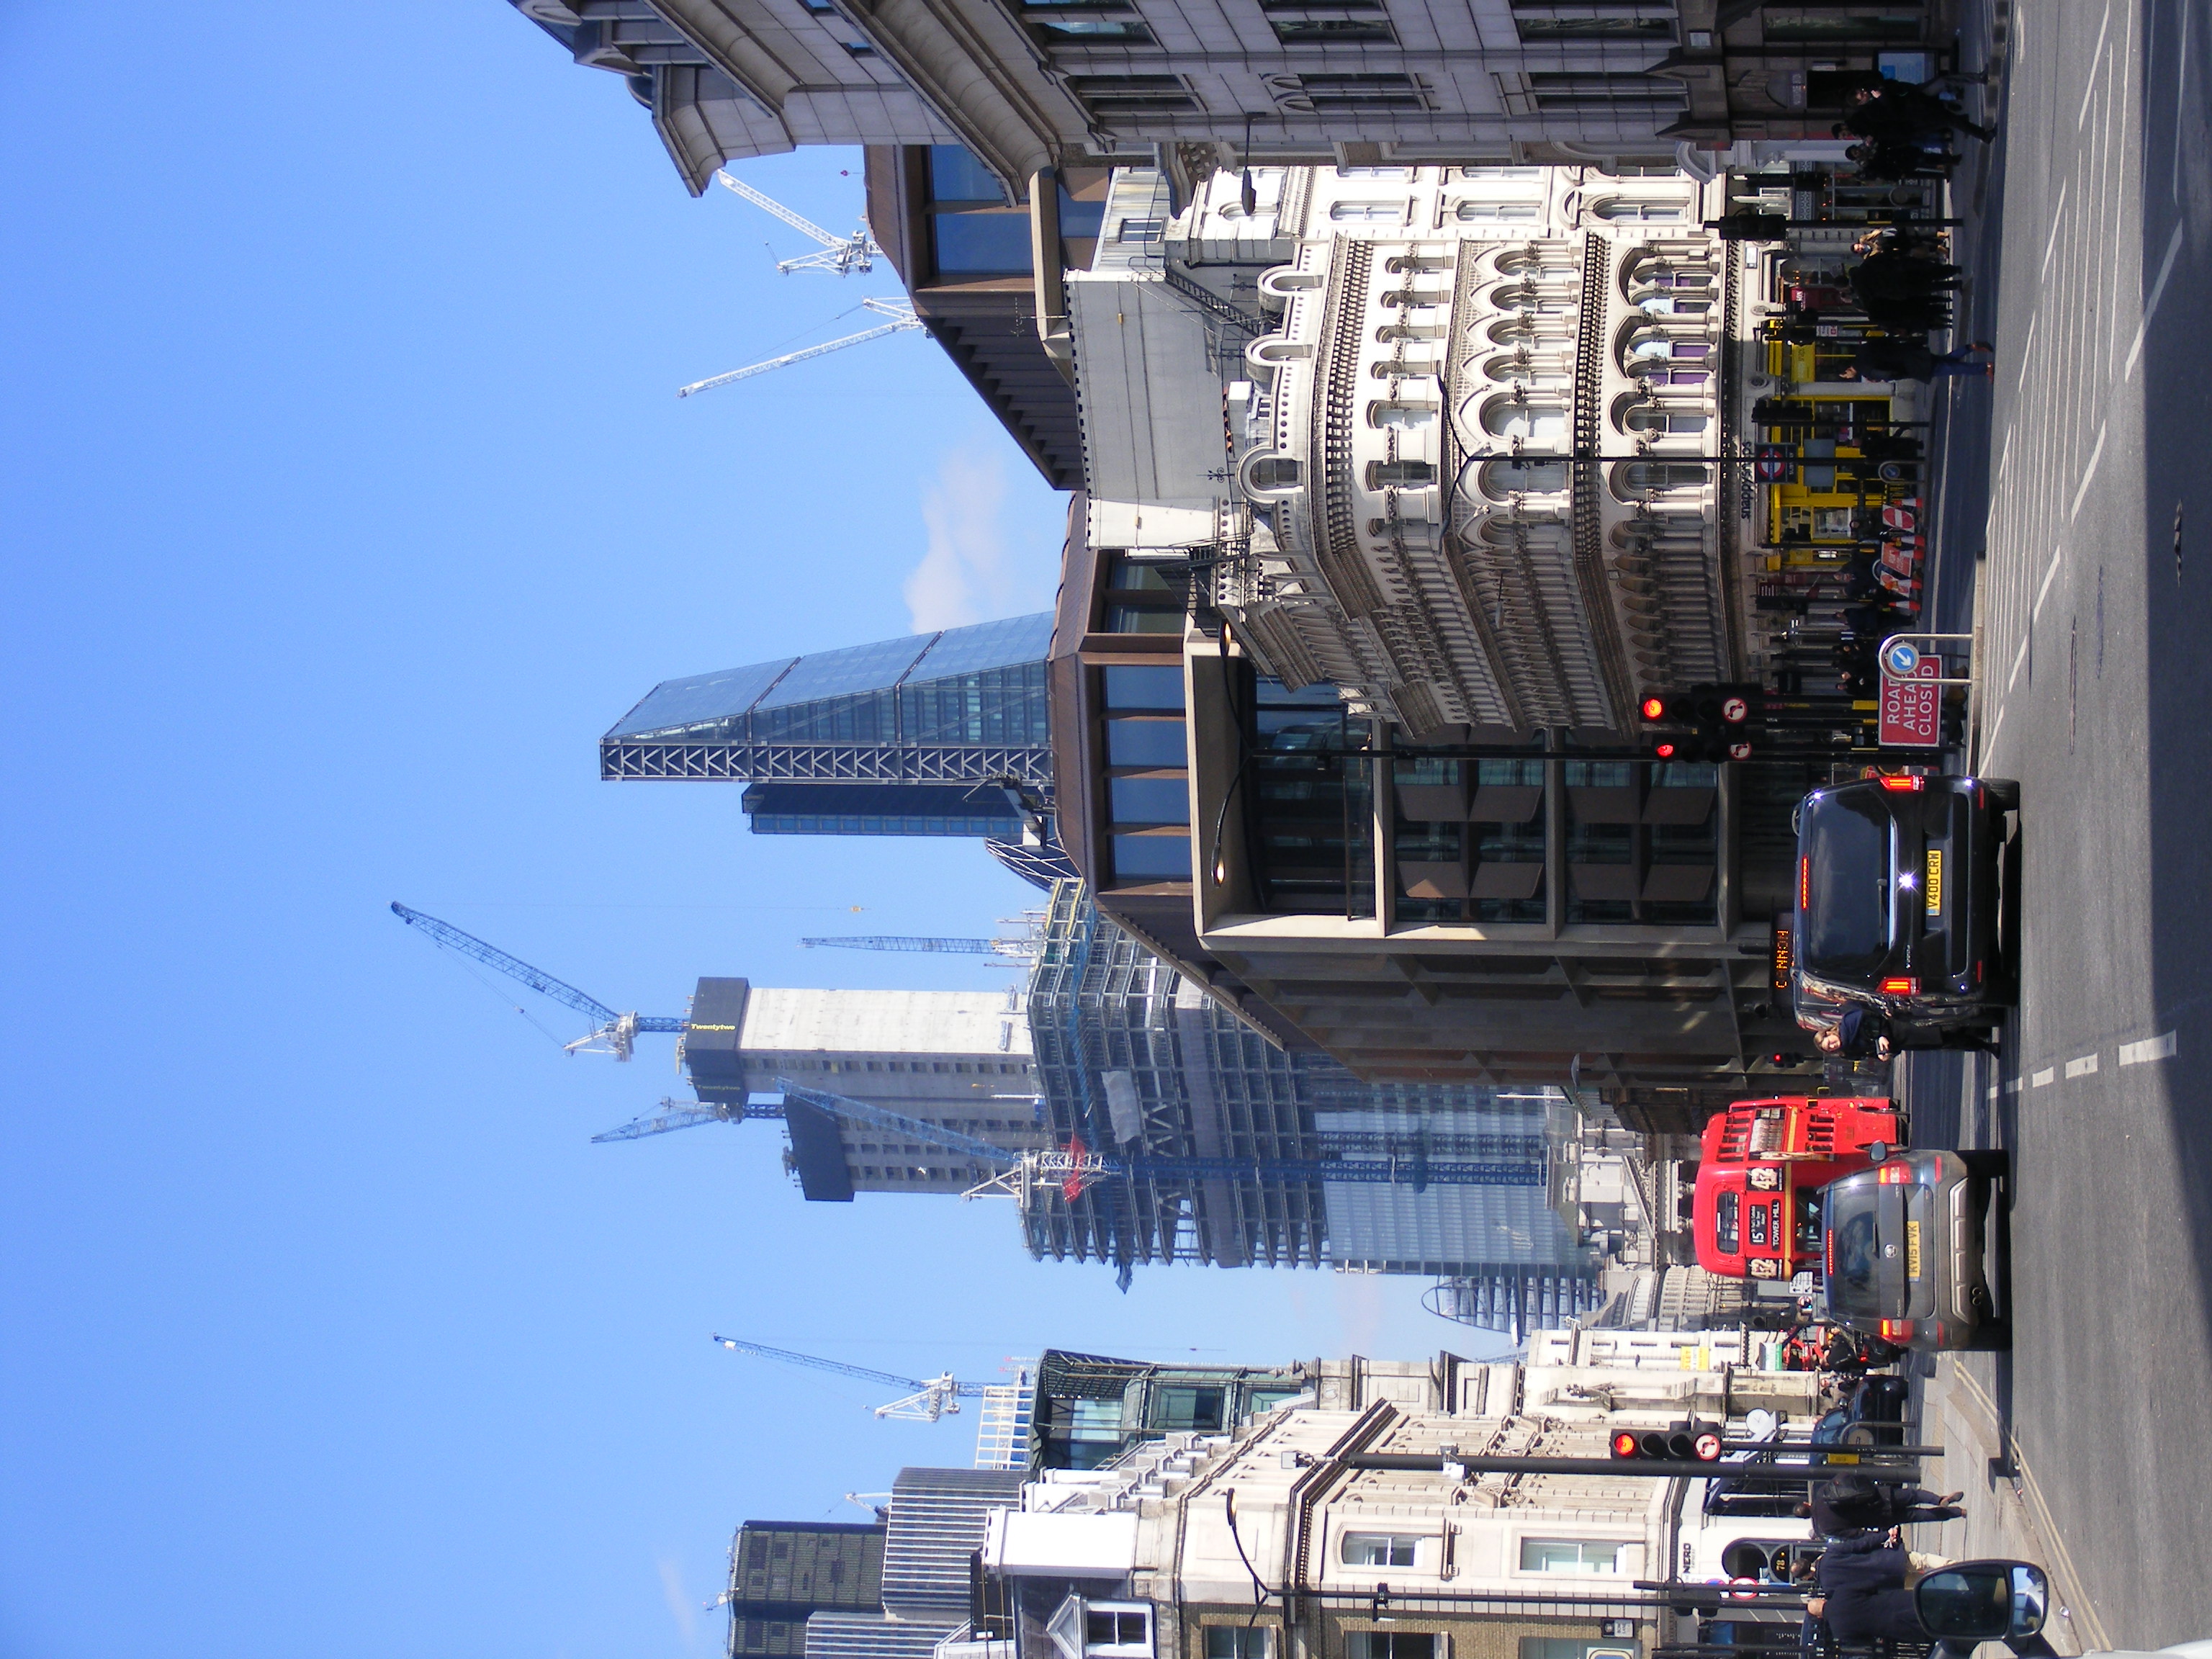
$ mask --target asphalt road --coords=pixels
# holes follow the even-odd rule
[[[2008,1146],[2015,1158],[2011,1235],[2014,1351],[1964,1362],[1996,1403],[2018,1448],[2017,1475],[2051,1523],[2061,1573],[2088,1609],[2075,1639],[2144,1649],[2212,1635],[2212,1112],[2204,1079],[2212,1042],[2212,148],[2207,134],[2212,10],[2203,0],[2039,0],[1975,25],[1996,34],[2002,77],[1985,95],[2003,117],[2001,144],[1954,183],[1961,208],[1979,198],[1983,216],[1960,234],[1975,276],[1961,338],[1994,338],[1999,362],[1995,385],[1948,385],[1936,614],[1978,625],[1977,770],[2021,781],[2024,866],[2023,993],[2001,1058],[1916,1058],[1905,1085],[1920,1142]]]

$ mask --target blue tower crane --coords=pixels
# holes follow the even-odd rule
[[[956,1381],[948,1371],[933,1379],[913,1379],[861,1366],[715,1334],[711,1339],[724,1348],[909,1391],[905,1396],[872,1409],[878,1418],[936,1422],[945,1413],[959,1412],[958,1398],[982,1396],[988,1385]]]
[[[564,1045],[568,1052],[606,1052],[626,1062],[632,1055],[635,1036],[641,1033],[680,1034],[688,1029],[688,1022],[679,1018],[640,1016],[633,1012],[620,1013],[583,992],[447,923],[394,901],[389,908],[404,922],[424,933],[439,944],[479,962],[593,1020],[595,1027],[588,1036]]]

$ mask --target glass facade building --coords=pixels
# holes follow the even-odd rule
[[[1053,628],[1048,612],[759,663],[659,684],[600,740],[601,777],[612,780],[743,781],[751,784],[743,801],[757,833],[1017,836],[1022,817],[999,781],[1009,779],[1036,799],[1049,799],[1051,777],[1045,660]]]

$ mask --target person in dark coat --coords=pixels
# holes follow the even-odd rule
[[[1879,1639],[1924,1644],[1929,1639],[1917,1614],[1912,1592],[1905,1587],[1910,1565],[1905,1551],[1891,1533],[1863,1532],[1831,1541],[1815,1566],[1815,1580],[1824,1594],[1808,1598],[1805,1610],[1809,1620],[1824,1620],[1838,1643],[1854,1644]]]
[[[1897,1052],[1912,1049],[1970,1048],[1996,1054],[2001,1047],[1995,1039],[1964,1030],[1914,1025],[1894,1025],[1884,1012],[1861,1004],[1853,1004],[1845,1011],[1834,1027],[1816,1035],[1815,1044],[1824,1054],[1841,1057],[1887,1060]]]
[[[1909,340],[1873,338],[1863,342],[1855,351],[1851,366],[1840,373],[1840,378],[1874,381],[1921,380],[1951,375],[1986,376],[1993,373],[1992,368],[1977,360],[1976,354],[1988,350],[1984,342],[1947,354],[1937,354]]]
[[[1850,106],[1842,125],[1850,135],[1875,141],[1913,141],[1925,135],[1960,131],[1987,143],[1995,137],[1996,128],[1974,124],[1956,109],[1916,86],[1887,81],[1877,89],[1862,88],[1851,93]]]
[[[1877,1481],[1863,1475],[1844,1474],[1812,1487],[1808,1503],[1797,1506],[1797,1514],[1810,1517],[1815,1534],[1837,1538],[1870,1529],[1882,1531],[1904,1525],[1938,1522],[1961,1517],[1965,1512],[1959,1504],[1964,1493],[1938,1494],[1897,1482]]]

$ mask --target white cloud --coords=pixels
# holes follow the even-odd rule
[[[972,440],[945,453],[936,478],[923,492],[922,515],[927,535],[927,550],[903,586],[915,632],[957,626],[1037,610],[1050,603],[1048,587],[1040,592],[1039,568],[1056,564],[1057,548],[1011,550],[1006,518],[1010,489],[1004,460],[995,447]]]
[[[700,1652],[698,1613],[693,1599],[684,1591],[679,1564],[672,1559],[662,1559],[658,1564],[665,1598],[686,1652]]]

